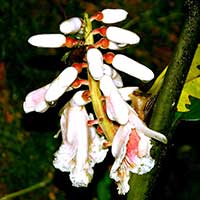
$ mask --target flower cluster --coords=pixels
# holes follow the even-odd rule
[[[83,47],[86,52],[82,59],[81,63],[75,62],[68,66],[50,83],[39,89],[32,91],[27,95],[23,106],[26,113],[34,111],[39,112],[44,112],[53,104],[65,93],[76,88],[76,92],[63,108],[61,114],[60,124],[62,136],[62,143],[59,149],[55,154],[55,158],[53,162],[54,166],[64,172],[69,172],[72,184],[77,187],[86,187],[91,181],[93,174],[93,167],[95,164],[103,161],[108,151],[110,145],[112,154],[115,159],[110,171],[110,177],[116,181],[119,194],[124,194],[128,192],[129,188],[128,184],[130,172],[140,174],[148,173],[153,167],[155,163],[154,159],[150,156],[151,142],[151,138],[155,139],[166,144],[167,140],[164,135],[148,128],[138,115],[132,106],[129,105],[130,95],[139,87],[123,87],[123,81],[118,71],[121,71],[146,82],[154,79],[154,74],[150,69],[143,65],[122,54],[115,54],[109,50],[121,50],[130,45],[139,43],[140,39],[137,34],[125,29],[111,25],[126,19],[128,13],[122,9],[105,9],[89,18],[86,14],[83,19],[77,17],[73,17],[64,21],[60,25],[60,32],[63,34],[43,34],[35,35],[29,38],[28,42],[33,45],[38,47],[53,48],[64,47],[68,49]],[[96,20],[105,25],[92,30],[92,22]],[[83,70],[87,70],[87,79],[81,79],[79,76]],[[89,114],[86,107],[91,102],[93,106],[93,110]],[[79,90],[83,84],[88,86],[88,90]],[[96,42],[94,38],[98,38]]]

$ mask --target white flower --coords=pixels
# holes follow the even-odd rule
[[[102,78],[103,74],[103,58],[102,54],[99,50],[95,48],[92,48],[87,51],[87,58],[88,66],[90,73],[93,78],[93,79],[98,80],[100,80]]]
[[[150,69],[143,65],[126,56],[121,54],[116,54],[118,55],[115,55],[112,61],[112,63],[113,67],[119,70],[137,78],[143,81],[149,81],[153,79],[154,78],[154,74]]]
[[[73,67],[68,67],[62,71],[58,76],[50,85],[45,95],[45,100],[48,102],[52,102],[56,101],[59,97],[63,95],[66,90],[67,92],[67,90],[73,82],[74,82],[78,75],[78,71]]]
[[[128,109],[126,105],[126,103],[122,98],[116,87],[113,82],[110,76],[104,75],[100,81],[100,88],[103,93],[105,97],[106,105],[106,112],[110,120],[116,121],[120,124],[126,124],[128,120]]]
[[[110,76],[112,78],[113,82],[114,83],[116,87],[123,87],[123,82],[121,77],[119,73],[114,69],[108,65],[107,64],[103,64],[103,73],[106,75]]]
[[[129,44],[131,45],[139,43],[140,39],[138,35],[137,34],[125,29],[113,26],[111,26],[107,28],[106,32],[106,36],[110,41],[121,44]]]
[[[154,166],[155,162],[150,155],[150,150],[152,146],[150,141],[151,137],[155,138],[164,143],[168,142],[167,141],[166,137],[159,133],[148,128],[144,123],[137,115],[135,111],[127,104],[129,111],[129,117],[128,121],[125,125],[121,125],[117,131],[116,135],[114,137],[112,145],[112,153],[115,158],[115,161],[111,169],[110,173],[110,177],[115,180],[118,186],[118,194],[126,194],[129,190],[129,186],[128,182],[130,177],[130,172],[135,173],[140,175],[149,172]]]
[[[54,166],[64,172],[70,172],[70,178],[72,182],[73,186],[80,187],[87,187],[91,180],[94,172],[92,168],[95,164],[103,161],[107,153],[107,150],[103,149],[103,144],[105,141],[103,138],[98,136],[94,128],[95,127],[88,127],[88,123],[89,117],[84,106],[80,106],[80,104],[85,104],[88,102],[82,99],[80,102],[80,98],[84,91],[79,91],[66,106],[61,116],[61,120],[60,120],[63,142],[59,149],[55,154],[55,158],[53,162]]]
[[[71,34],[75,33],[79,31],[82,25],[82,22],[80,18],[76,17],[73,17],[64,21],[60,24],[60,31],[65,34]]]
[[[27,95],[23,104],[23,108],[26,113],[28,113],[34,111],[43,113],[44,112],[49,108],[49,104],[45,101],[45,95],[50,85],[49,83],[48,85],[44,86],[29,93]]]
[[[103,14],[102,19],[99,20],[106,24],[110,24],[115,23],[122,21],[126,19],[128,13],[126,13],[128,12],[122,9],[105,9],[100,12]]]
[[[37,34],[39,35],[35,35],[29,38],[28,41],[31,45],[39,47],[48,48],[58,48],[64,46],[66,42],[66,37],[64,35],[60,34]]]

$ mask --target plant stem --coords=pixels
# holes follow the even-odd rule
[[[91,76],[88,70],[88,81],[89,85],[90,93],[91,98],[94,111],[96,116],[99,121],[99,125],[103,131],[104,134],[106,138],[109,142],[112,142],[116,129],[114,125],[108,118],[104,110],[102,100],[102,96],[99,87],[99,82],[94,80]],[[92,29],[92,25],[88,17],[87,13],[84,14],[85,26],[85,44],[90,45],[94,45],[93,36],[91,33]]]
[[[176,110],[177,103],[193,58],[196,49],[198,44],[200,32],[200,2],[197,0],[186,0],[185,2],[188,9],[188,14],[180,36],[178,44],[175,51],[172,59],[168,67],[163,83],[159,92],[157,100],[155,104],[149,126],[153,129],[163,133],[169,138],[171,135],[172,124]],[[154,157],[157,162],[153,170],[149,173],[141,176],[133,174],[130,181],[131,189],[128,195],[128,200],[139,200],[150,199],[152,190],[156,180],[161,170],[161,166],[167,153],[167,148],[164,148],[162,144],[158,144],[154,149]]]
[[[10,194],[3,196],[5,197],[0,198],[0,200],[7,200],[18,197],[19,196],[20,196],[33,191],[40,188],[44,187],[52,181],[52,177],[49,178],[44,180],[31,186],[26,188]]]

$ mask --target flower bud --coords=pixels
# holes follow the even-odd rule
[[[34,46],[46,48],[57,48],[61,47],[65,44],[66,40],[66,37],[64,35],[60,34],[39,34],[37,35],[31,36],[28,40],[29,43]]]
[[[110,24],[115,23],[122,21],[126,19],[128,13],[126,13],[128,12],[122,9],[105,9],[100,12],[103,14],[102,22],[106,24]]]
[[[112,63],[113,67],[114,67],[119,70],[137,78],[143,81],[150,81],[154,78],[154,74],[150,69],[143,65],[135,61],[128,57],[121,54],[117,54],[113,59]]]
[[[129,44],[131,45],[139,43],[140,40],[139,36],[135,33],[125,29],[113,26],[109,26],[111,27],[108,27],[106,33],[106,37],[110,40],[116,43],[123,44]]]
[[[95,80],[100,80],[102,78],[103,74],[103,58],[102,54],[99,50],[95,48],[92,48],[87,51],[87,58],[89,70],[92,76]]]
[[[59,75],[51,84],[45,96],[45,100],[48,102],[52,102],[57,100],[60,96],[64,94],[64,93],[74,81],[77,78],[78,72],[74,67],[67,67],[66,69],[62,71]]]
[[[60,31],[65,34],[71,34],[75,33],[79,31],[82,25],[82,23],[80,19],[81,18],[75,17],[73,17],[64,21],[60,24]]]

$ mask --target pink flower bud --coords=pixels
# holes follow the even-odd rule
[[[80,18],[76,17],[73,17],[64,21],[60,24],[60,31],[65,34],[71,34],[75,33],[79,31],[82,25],[82,22]]]
[[[74,67],[67,67],[66,69],[62,71],[59,75],[51,84],[45,96],[45,100],[48,102],[52,102],[56,101],[59,97],[63,95],[64,93],[75,80],[77,78],[78,72]]]
[[[113,59],[112,63],[113,67],[119,70],[137,78],[143,81],[150,81],[154,78],[154,74],[150,69],[143,65],[137,62],[126,56],[121,54],[117,54]]]
[[[100,80],[102,78],[103,74],[103,58],[102,54],[99,50],[95,48],[92,48],[87,51],[87,58],[89,70],[93,79],[98,80]]]
[[[28,41],[31,45],[39,47],[48,48],[57,48],[61,47],[65,44],[66,40],[66,37],[64,35],[60,34],[37,34],[39,35],[35,35],[29,38]]]
[[[113,42],[121,44],[130,44],[130,45],[139,43],[140,39],[138,35],[137,34],[125,29],[113,26],[111,26],[107,28],[106,33],[106,37]]]

